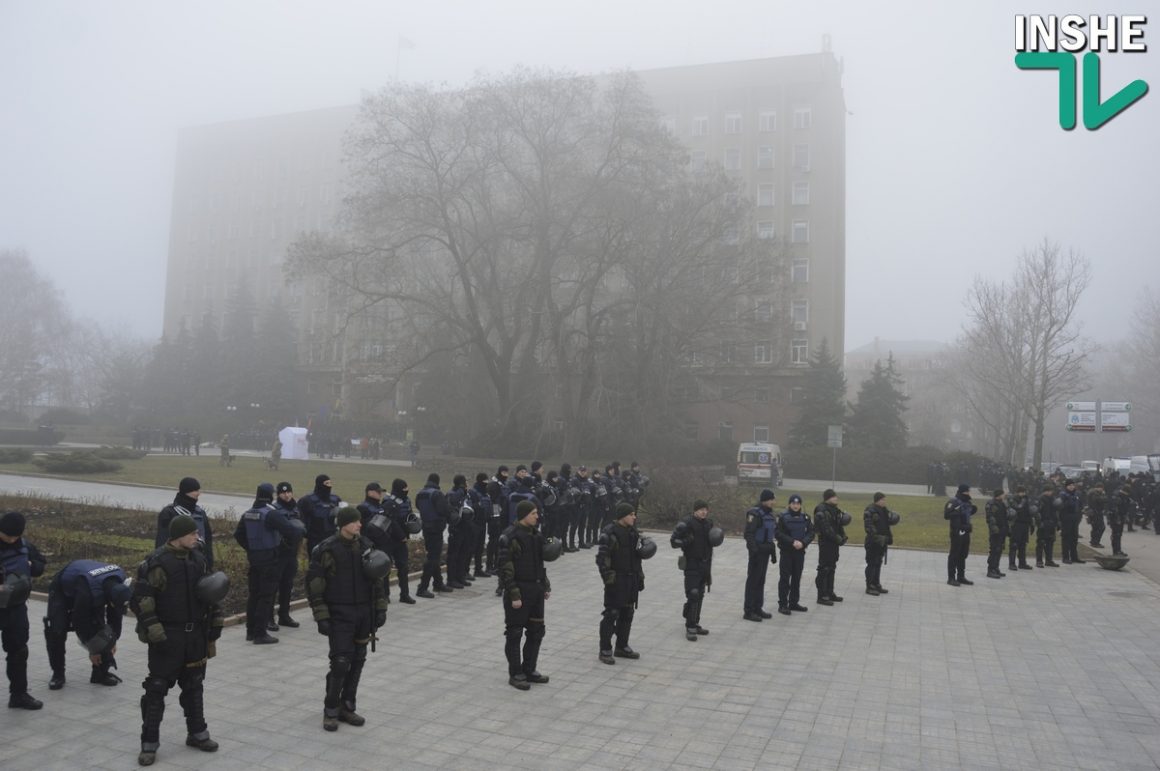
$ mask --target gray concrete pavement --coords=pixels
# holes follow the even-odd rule
[[[777,768],[836,769],[1144,769],[1160,764],[1160,666],[1154,651],[1160,632],[1160,588],[1135,574],[1102,571],[1092,564],[1015,573],[1002,580],[983,579],[984,559],[968,558],[975,587],[947,587],[944,554],[893,550],[882,577],[891,594],[877,598],[863,595],[861,548],[843,549],[837,585],[847,601],[834,608],[815,607],[812,588],[813,554],[808,558],[803,600],[810,612],[755,623],[741,620],[745,559],[744,544],[731,538],[719,549],[702,623],[713,633],[691,644],[683,637],[681,579],[668,543],[646,566],[647,578],[631,641],[643,658],[607,667],[596,656],[601,590],[591,550],[568,555],[548,567],[553,583],[540,668],[552,681],[523,694],[506,685],[501,610],[491,582],[411,606],[391,605],[383,642],[365,669],[359,703],[368,725],[326,734],[319,725],[327,646],[311,625],[282,632],[279,646],[248,646],[242,627],[227,628],[209,668],[205,699],[210,730],[222,749],[212,756],[187,748],[176,694],[170,694],[158,768],[535,769]],[[0,723],[4,769],[131,768],[138,750],[139,707],[146,648],[129,633],[117,653],[125,683],[111,690],[88,684],[88,669],[80,646],[69,644],[69,681],[64,691],[50,692],[42,638],[34,634],[30,673],[34,694],[46,702],[41,713],[7,711]],[[44,606],[33,602],[31,615],[38,620]],[[774,608],[776,593],[767,590],[767,608]],[[766,587],[777,585],[774,567]]]
[[[0,472],[0,494],[31,494],[65,499],[79,502],[144,508],[158,511],[174,501],[175,489],[81,481],[44,477],[17,475]],[[253,501],[251,496],[232,495],[203,492],[199,501],[209,514],[216,516],[236,517],[250,507]]]

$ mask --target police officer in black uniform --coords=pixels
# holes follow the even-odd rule
[[[450,514],[447,498],[440,488],[440,476],[436,473],[430,473],[426,484],[416,496],[415,503],[422,519],[422,532],[426,554],[421,578],[416,597],[431,598],[435,596],[429,589],[433,583],[435,592],[448,593],[452,591],[451,587],[445,585],[441,568],[441,563],[444,540],[444,533]]]
[[[889,547],[893,542],[891,526],[898,523],[897,515],[890,512],[885,502],[886,496],[881,492],[876,492],[873,497],[873,502],[864,511],[866,566],[865,574],[866,582],[866,594],[877,596],[889,593],[887,589],[883,588],[880,581],[881,568]]]
[[[1101,542],[1102,536],[1106,529],[1104,511],[1106,507],[1106,498],[1102,482],[1096,480],[1086,495],[1085,506],[1088,516],[1090,528],[1090,545],[1094,548],[1104,548]]]
[[[758,504],[750,508],[746,513],[746,523],[744,535],[749,556],[744,598],[743,619],[759,622],[766,618],[771,618],[772,614],[764,611],[764,591],[768,566],[777,562],[775,547],[775,529],[777,517],[773,511],[775,495],[771,489],[763,489],[760,494]]]
[[[488,578],[492,575],[484,566],[484,556],[486,540],[490,522],[493,515],[493,506],[488,490],[488,478],[485,472],[480,472],[476,475],[474,485],[468,491],[469,499],[474,515],[471,519],[469,558],[474,556],[474,578]]]
[[[202,551],[197,548],[199,537],[196,523],[190,516],[182,514],[170,520],[168,541],[143,561],[133,584],[132,608],[137,618],[137,636],[149,645],[148,675],[143,683],[141,751],[138,757],[139,765],[151,765],[155,762],[166,693],[176,684],[182,689],[179,701],[184,711],[187,729],[186,745],[208,752],[216,751],[219,745],[210,738],[204,715],[203,686],[208,659],[216,654],[215,644],[221,633],[223,618],[217,603],[224,598],[224,590],[213,592],[213,584],[221,589],[224,573],[211,574]]]
[[[683,608],[687,641],[696,641],[699,636],[707,635],[710,631],[700,625],[700,616],[704,597],[712,583],[712,563],[713,549],[723,541],[723,533],[709,518],[709,505],[706,501],[696,500],[692,514],[685,517],[677,524],[670,538],[672,548],[681,549],[683,553],[679,564],[683,570],[686,601]]]
[[[317,545],[334,533],[336,526],[335,513],[342,503],[341,499],[332,492],[333,483],[327,474],[319,474],[316,478],[313,492],[298,501],[299,514],[306,528],[307,555],[309,556]]]
[[[415,604],[415,600],[411,595],[409,589],[409,549],[408,545],[413,526],[412,519],[413,512],[408,494],[409,490],[407,481],[397,478],[392,483],[391,494],[383,501],[390,519],[390,526],[388,533],[389,554],[396,569],[400,600],[403,604]],[[384,582],[387,600],[389,600],[389,585]]]
[[[203,553],[211,573],[214,565],[213,533],[208,515],[198,503],[201,488],[198,479],[191,477],[185,477],[179,481],[179,490],[172,504],[162,509],[158,516],[155,538],[155,547],[160,549],[168,540],[169,524],[174,517],[183,514],[192,517],[196,524],[199,536],[197,546]]]
[[[353,726],[364,726],[365,718],[356,712],[357,690],[366,658],[368,645],[375,631],[385,624],[387,607],[381,579],[389,573],[390,566],[376,578],[368,574],[364,566],[368,552],[374,550],[373,544],[360,534],[361,524],[359,513],[354,507],[342,507],[336,515],[337,532],[323,541],[312,553],[306,581],[309,601],[319,633],[328,637],[330,666],[326,679],[323,729],[336,732],[340,721]]]
[[[948,578],[947,584],[952,586],[973,585],[974,582],[965,578],[965,565],[970,545],[970,537],[973,527],[971,518],[978,508],[971,501],[969,485],[964,483],[958,486],[955,497],[948,500],[944,507],[944,517],[948,522],[950,543],[947,566]]]
[[[274,505],[285,519],[293,525],[296,535],[292,537],[284,537],[278,551],[277,625],[289,628],[297,628],[301,625],[290,616],[290,611],[293,583],[298,571],[299,563],[299,554],[305,531],[305,526],[299,514],[296,501],[293,496],[293,489],[291,483],[283,481],[277,484]]]
[[[1038,514],[1035,522],[1036,534],[1036,567],[1056,567],[1060,565],[1053,560],[1053,548],[1059,526],[1058,511],[1055,504],[1055,489],[1048,483],[1044,488],[1038,500]]]
[[[780,575],[778,588],[779,600],[778,612],[783,615],[791,615],[791,611],[806,612],[808,608],[800,604],[800,581],[804,566],[806,549],[813,540],[814,534],[809,516],[802,511],[802,498],[795,494],[790,497],[788,508],[777,518],[774,535],[781,554]]]
[[[641,537],[635,526],[637,513],[629,502],[620,502],[615,512],[616,519],[602,530],[598,542],[596,561],[604,586],[604,609],[599,629],[600,646],[599,657],[604,664],[615,664],[615,658],[639,659],[640,655],[629,646],[631,627],[640,592],[644,590],[644,577],[640,547]],[[613,633],[616,637],[616,648],[612,643]]]
[[[44,621],[47,652],[52,674],[49,690],[60,690],[65,683],[67,637],[70,629],[75,630],[80,641],[87,648],[92,666],[90,683],[115,687],[122,680],[109,670],[115,667],[116,642],[121,637],[123,613],[132,593],[124,571],[120,566],[96,560],[74,560],[54,576],[49,586],[48,608]]]
[[[453,589],[464,589],[474,580],[469,574],[472,520],[475,512],[471,509],[465,475],[457,473],[453,478],[452,488],[447,495],[448,515],[447,586]]]
[[[1004,491],[1000,488],[993,491],[992,497],[985,506],[985,518],[989,533],[989,545],[987,578],[1001,579],[1006,575],[999,570],[1003,548],[1009,532],[1008,509]]]
[[[383,502],[384,490],[379,482],[371,482],[365,486],[365,500],[356,507],[360,515],[361,529],[360,534],[372,543],[375,548],[389,555],[392,550],[389,534],[392,528],[392,521]],[[382,592],[384,597],[389,598],[389,575],[383,582]]]
[[[498,550],[498,539],[500,535],[507,526],[507,502],[509,474],[509,468],[505,465],[500,465],[494,477],[489,481],[487,486],[488,496],[492,505],[491,513],[487,521],[486,572],[493,575],[497,572],[496,561]]]
[[[1014,520],[1011,527],[1011,537],[1009,551],[1009,570],[1031,570],[1032,566],[1026,562],[1026,551],[1030,536],[1034,531],[1035,527],[1034,520],[1033,503],[1027,498],[1025,486],[1018,486],[1009,503],[1015,514]]]
[[[1061,545],[1063,552],[1062,563],[1067,564],[1085,564],[1085,560],[1080,559],[1078,552],[1079,526],[1082,516],[1080,501],[1076,489],[1076,482],[1070,479],[1065,482],[1064,490],[1060,492],[1058,498],[1061,503],[1059,510],[1059,516],[1061,532]]]
[[[43,574],[47,562],[33,544],[24,539],[25,517],[20,512],[8,512],[0,518],[0,642],[6,655],[7,671],[10,694],[8,707],[32,710],[42,709],[43,704],[28,693],[27,670],[29,627],[26,603],[31,589],[31,579]]]
[[[501,533],[498,545],[498,565],[505,620],[505,654],[509,670],[509,684],[520,690],[529,690],[531,685],[547,683],[550,679],[537,671],[540,647],[546,632],[545,621],[545,601],[550,598],[551,587],[544,565],[544,539],[537,529],[540,511],[531,500],[523,500],[518,503],[515,510],[516,521]],[[521,657],[521,638],[525,638]]]
[[[242,514],[235,529],[234,538],[246,552],[249,565],[248,576],[247,621],[247,640],[257,644],[276,644],[279,639],[269,634],[268,627],[272,622],[271,614],[280,574],[280,550],[283,539],[301,538],[300,523],[287,519],[279,508],[273,505],[276,490],[271,483],[261,483],[257,488],[252,507]]]
[[[818,592],[817,604],[828,606],[845,599],[837,595],[834,588],[837,563],[839,559],[840,547],[848,541],[844,526],[849,523],[850,517],[838,507],[838,496],[834,490],[828,489],[823,492],[823,502],[816,506],[813,514],[814,520],[814,528],[819,545],[819,555],[815,582]]]
[[[1113,495],[1107,496],[1105,508],[1111,533],[1111,542],[1113,554],[1117,556],[1123,555],[1122,546],[1122,536],[1125,524],[1129,519],[1132,509],[1132,502],[1129,492],[1124,486],[1120,486]]]

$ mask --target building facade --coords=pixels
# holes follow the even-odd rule
[[[844,350],[845,257],[845,117],[841,62],[828,51],[814,54],[651,70],[638,73],[664,124],[688,149],[692,171],[715,164],[737,180],[741,194],[753,199],[755,237],[780,243],[778,269],[787,271],[787,293],[766,296],[742,274],[737,276],[739,302],[751,305],[753,317],[769,324],[770,332],[720,350],[694,353],[689,362],[687,436],[700,440],[783,441],[793,417],[793,402],[812,351],[824,339],[840,358]],[[390,356],[390,344],[380,334],[390,322],[390,308],[377,310],[380,317],[348,329],[341,295],[322,282],[289,280],[282,270],[289,246],[303,233],[335,228],[344,191],[343,138],[359,108],[347,106],[190,128],[182,133],[178,146],[166,290],[164,332],[169,337],[220,315],[243,283],[258,302],[278,301],[290,312],[298,332],[299,359],[315,415],[333,409],[390,416],[409,407],[405,388],[384,396],[380,363]]]

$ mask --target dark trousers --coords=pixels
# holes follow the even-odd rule
[[[698,628],[704,596],[708,588],[708,574],[701,566],[687,566],[684,572],[684,584],[686,599],[683,609],[683,614],[687,629]]]
[[[291,599],[292,595],[293,583],[298,571],[299,540],[291,546],[284,543],[279,552],[277,599],[276,597],[278,617],[283,618],[289,617]]]
[[[876,587],[880,586],[880,579],[881,569],[886,550],[886,546],[880,546],[873,543],[868,539],[865,545],[865,550],[866,564],[865,573],[866,585],[869,587]]]
[[[779,607],[787,607],[799,604],[800,596],[800,583],[805,561],[805,549],[781,549],[780,558],[780,572],[778,588],[778,601]]]
[[[447,573],[447,580],[460,582],[466,570],[469,557],[467,536],[469,525],[465,526],[462,522],[450,528],[448,534]]]
[[[592,544],[596,542],[604,512],[602,505],[594,505],[589,508],[586,523],[586,530],[587,536],[584,540],[585,543]]]
[[[1061,521],[1061,544],[1062,558],[1066,561],[1073,561],[1079,559],[1078,554],[1078,542],[1079,536],[1078,532],[1079,520],[1075,520]]]
[[[326,690],[324,700],[324,710],[328,716],[337,716],[340,705],[353,712],[356,707],[357,691],[366,657],[367,647],[374,628],[373,609],[369,603],[360,605],[327,605],[330,616],[329,654],[330,668],[326,677]]]
[[[486,522],[480,521],[472,524],[472,554],[474,558],[474,573],[482,573],[484,570],[484,561],[485,545],[487,530]]]
[[[1114,554],[1122,552],[1122,536],[1124,528],[1122,524],[1118,525],[1112,525],[1111,530],[1111,541],[1112,549]]]
[[[546,633],[545,622],[545,603],[542,587],[537,584],[527,583],[519,583],[522,602],[521,608],[513,608],[511,601],[506,592],[503,601],[505,616],[505,655],[508,661],[509,675],[528,674],[536,671],[541,642]],[[520,647],[521,640],[524,636],[522,658]]]
[[[278,587],[280,568],[279,561],[275,558],[257,563],[251,562],[248,572],[248,593],[246,616],[247,634],[256,637],[261,637],[267,634],[266,630],[273,607],[274,598]]]
[[[820,598],[832,596],[840,547],[838,543],[820,540],[818,548],[819,555],[815,583]]]
[[[426,590],[433,581],[436,588],[442,588],[444,584],[440,563],[442,556],[444,534],[442,527],[425,527],[422,531],[426,553],[420,584],[420,590]]]
[[[970,546],[970,533],[960,534],[956,531],[951,531],[947,567],[949,580],[965,578],[965,565]]]
[[[1013,566],[1017,563],[1021,566],[1026,564],[1026,549],[1030,536],[1029,532],[1030,528],[1029,524],[1016,522],[1012,529],[1009,550],[1009,564]]]
[[[764,590],[768,567],[771,561],[771,553],[759,549],[749,552],[747,576],[745,585],[744,606],[744,613],[749,614],[762,610],[764,603]]]
[[[1103,514],[1092,514],[1091,521],[1090,543],[1094,546],[1101,543],[1101,539],[1106,529]]]
[[[204,627],[198,626],[186,633],[182,627],[165,627],[166,641],[148,644],[148,675],[143,683],[144,693],[141,702],[143,724],[141,738],[143,748],[156,749],[159,739],[159,731],[164,711],[165,696],[175,684],[181,689],[179,700],[185,715],[187,731],[190,735],[202,734],[207,730],[203,704],[203,683],[206,672],[207,636]]]
[[[27,671],[29,628],[27,605],[22,603],[14,607],[0,609],[0,643],[6,655],[6,667],[10,693],[17,696],[26,693],[28,689]]]
[[[1006,536],[1006,533],[990,533],[989,537],[988,572],[999,572],[999,568]]]
[[[616,649],[621,650],[629,647],[629,639],[635,610],[633,605],[613,607],[605,607],[599,629],[600,645],[600,651],[604,652],[613,650],[612,637],[616,635]]]
[[[1036,534],[1036,558],[1037,562],[1053,562],[1053,552],[1055,537],[1055,529],[1046,529],[1041,527]]]
[[[390,554],[396,570],[400,598],[410,597],[409,586],[409,553],[407,541],[397,541],[390,544]],[[389,584],[385,584],[386,596],[390,599]]]
[[[496,561],[498,550],[498,540],[504,528],[503,523],[503,517],[492,517],[487,520],[487,530],[488,536],[486,548],[486,568],[488,572],[495,572],[496,568]]]
[[[584,511],[582,507],[578,505],[573,505],[568,507],[569,516],[568,531],[568,540],[567,545],[574,549],[577,545],[577,536],[580,531],[584,517]],[[582,535],[579,540],[583,542]]]

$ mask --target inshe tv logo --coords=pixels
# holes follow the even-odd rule
[[[1149,85],[1139,78],[1126,85],[1105,101],[1101,100],[1100,77],[1100,53],[1143,53],[1147,51],[1143,28],[1148,19],[1144,15],[1102,16],[1094,15],[1086,18],[1078,15],[1055,16],[1017,15],[1015,19],[1016,66],[1024,70],[1059,70],[1059,122],[1062,129],[1070,131],[1075,128],[1077,117],[1077,55],[1083,51],[1082,113],[1084,127],[1089,130],[1098,129],[1147,94]]]

